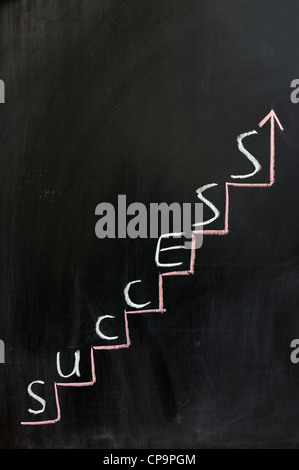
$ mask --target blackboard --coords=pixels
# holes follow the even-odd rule
[[[299,68],[299,2],[224,0],[67,0],[15,0],[0,3],[0,74],[3,96],[0,107],[0,331],[2,360],[0,364],[0,448],[5,449],[130,449],[297,448],[299,426],[299,367],[294,340],[299,338],[298,202],[299,198],[299,107],[296,90]],[[183,260],[178,268],[156,265],[157,238],[97,237],[95,227],[100,218],[95,209],[104,202],[117,209],[120,195],[129,204],[188,204],[203,203],[203,220],[212,222],[195,230],[203,245],[187,250],[160,251],[165,264]]]

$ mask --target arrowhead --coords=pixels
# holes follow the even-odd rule
[[[275,119],[278,125],[282,131],[284,130],[283,126],[281,124],[276,114],[273,109],[272,109],[266,117],[258,124],[260,128],[261,127],[265,125],[264,124],[270,119],[272,124],[272,121],[274,124],[274,119]]]

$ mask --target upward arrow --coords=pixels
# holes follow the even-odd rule
[[[263,127],[265,123],[269,120],[270,120],[270,187],[275,181],[275,120],[281,130],[281,131],[285,131],[279,120],[276,114],[273,109],[272,109],[266,117],[259,123],[259,127]]]

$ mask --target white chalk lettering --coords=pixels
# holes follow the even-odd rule
[[[68,378],[75,374],[76,375],[79,377],[80,377],[79,363],[80,363],[80,350],[76,350],[78,351],[75,351],[75,362],[73,370],[70,374],[66,375],[63,374],[61,370],[60,361],[60,352],[57,353],[56,361],[57,369],[59,375],[64,378]]]
[[[32,390],[32,386],[35,384],[40,384],[44,385],[44,382],[40,380],[37,380],[30,383],[27,389],[29,395],[37,401],[42,405],[42,408],[38,410],[34,410],[30,408],[28,410],[30,413],[35,414],[39,414],[44,412],[46,405],[46,400],[42,398],[38,395],[33,392]]]
[[[112,340],[117,340],[118,338],[118,336],[108,336],[102,333],[102,332],[100,329],[100,325],[103,320],[107,318],[116,318],[113,316],[109,315],[105,315],[99,317],[96,323],[96,332],[102,339],[111,341]]]

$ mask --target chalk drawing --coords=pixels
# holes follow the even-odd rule
[[[273,109],[267,116],[262,120],[258,124],[260,128],[264,126],[266,122],[270,121],[270,161],[269,182],[263,183],[239,183],[225,182],[225,207],[224,228],[219,230],[213,230],[199,229],[193,231],[190,252],[190,263],[188,269],[181,270],[175,270],[162,273],[158,271],[158,289],[159,305],[157,309],[142,309],[139,305],[132,302],[129,296],[129,289],[132,284],[140,282],[140,280],[129,282],[124,290],[125,299],[128,305],[139,309],[130,311],[124,310],[124,316],[126,340],[123,344],[96,346],[92,346],[90,352],[91,380],[87,382],[63,383],[54,382],[54,389],[57,415],[55,419],[42,421],[22,421],[21,425],[39,425],[57,423],[61,418],[61,414],[58,391],[58,386],[71,387],[93,386],[96,380],[94,357],[94,350],[115,350],[125,348],[129,348],[131,344],[129,333],[128,315],[145,313],[162,313],[166,312],[164,305],[163,282],[164,277],[194,275],[196,247],[196,234],[213,235],[227,235],[229,232],[229,212],[230,208],[229,193],[230,187],[256,188],[264,188],[271,187],[275,181],[275,122],[282,132],[284,130]],[[178,245],[171,247],[161,249],[161,243],[163,239],[179,236],[184,236],[184,232],[178,233],[163,234],[158,240],[155,253],[155,260],[158,268],[176,268],[182,265],[182,262],[160,264],[159,257],[160,252],[172,250],[178,250],[183,248],[183,245]],[[254,130],[248,133],[241,134],[237,140],[239,149],[253,164],[255,169],[251,174],[235,176],[235,178],[248,178],[256,174],[260,167],[259,163],[244,147],[242,143],[243,139],[248,136],[256,133]],[[213,217],[207,221],[200,224],[207,225],[218,219],[220,213],[214,205],[201,194],[205,191],[217,185],[217,183],[211,183],[200,188],[196,191],[199,199],[205,203],[214,213]],[[32,391],[32,385],[37,383],[44,384],[38,380],[33,382],[29,385],[27,390],[30,396],[37,400],[43,407],[38,410],[27,410],[31,413],[36,414],[42,413],[45,409],[46,401]],[[110,315],[105,315],[98,318],[96,325],[96,331],[99,336],[107,340],[117,339],[118,337],[109,337],[103,334],[99,328],[101,321],[105,318],[115,318]],[[141,306],[148,306],[148,302]]]

